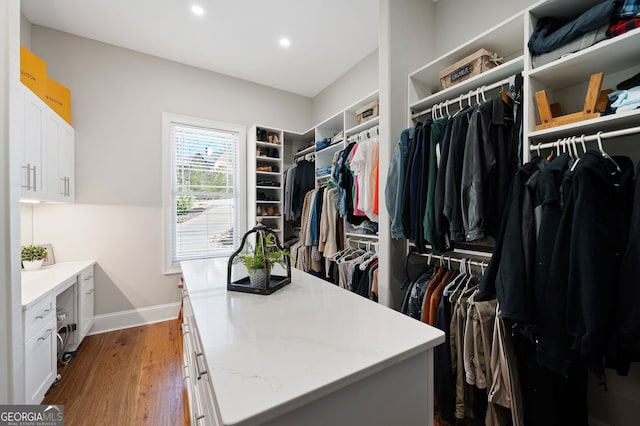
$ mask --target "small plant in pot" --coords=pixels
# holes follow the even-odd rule
[[[28,246],[24,246],[21,251],[21,256],[22,264],[25,270],[34,270],[39,269],[42,265],[43,261],[47,256],[47,252],[44,247],[38,246],[30,245]]]
[[[286,268],[286,260],[290,253],[286,250],[279,250],[275,244],[275,234],[265,234],[264,239],[258,232],[255,247],[250,244],[245,252],[239,254],[238,258],[246,267],[249,273],[250,282],[253,287],[257,287],[264,288],[271,273],[271,269],[276,263]]]

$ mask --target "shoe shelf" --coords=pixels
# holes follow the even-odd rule
[[[248,204],[247,215],[247,230],[260,223],[274,231],[282,242],[283,219],[281,215],[283,204],[282,172],[283,168],[283,131],[263,126],[254,126],[249,133],[248,142],[248,152],[256,155],[247,155],[247,200]]]

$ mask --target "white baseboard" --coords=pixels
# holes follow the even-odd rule
[[[97,334],[139,326],[170,320],[176,319],[179,313],[181,302],[173,303],[117,312],[108,314],[98,315],[94,316],[94,324],[88,335]]]

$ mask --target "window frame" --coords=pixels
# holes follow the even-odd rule
[[[171,125],[174,124],[220,130],[227,132],[233,132],[238,134],[237,161],[237,180],[238,188],[234,210],[238,224],[237,236],[242,236],[246,232],[247,214],[247,205],[246,188],[247,184],[246,161],[246,126],[195,117],[163,112],[162,117],[162,197],[163,211],[162,215],[163,225],[163,274],[181,274],[180,266],[172,264],[172,248],[175,240],[174,229],[175,216],[173,195],[176,172],[176,165],[175,148],[171,136]],[[239,245],[239,241],[234,241],[234,249]]]

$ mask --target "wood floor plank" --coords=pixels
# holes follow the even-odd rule
[[[86,337],[70,365],[58,369],[63,378],[58,384],[52,387],[45,397],[44,404],[65,404],[65,424],[70,426],[99,425],[189,425],[186,397],[181,371],[182,361],[181,336],[178,320],[155,324]]]

